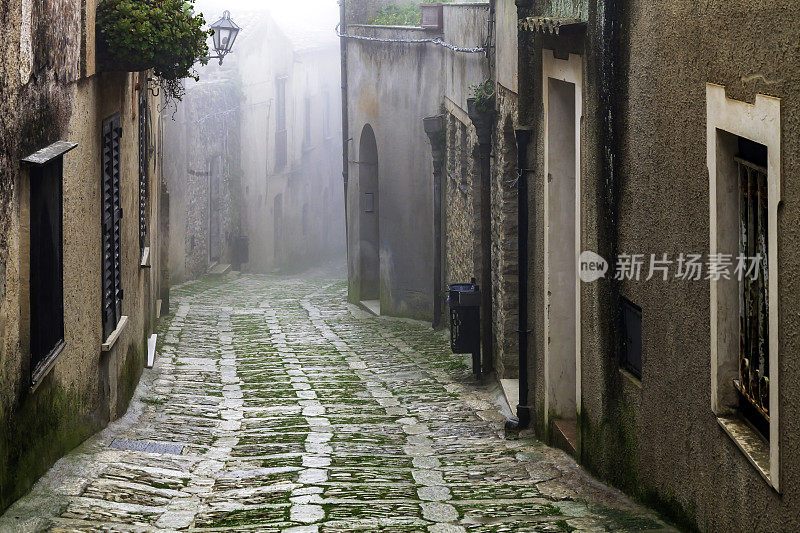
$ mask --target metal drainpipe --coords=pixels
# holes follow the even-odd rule
[[[348,271],[350,261],[348,207],[349,156],[349,128],[348,91],[347,52],[347,42],[345,37],[341,37],[340,42],[341,64],[341,87],[342,93],[341,97],[342,105],[342,171],[344,194],[345,225],[346,239],[346,248]],[[342,35],[346,35],[346,0],[339,0],[340,12],[340,31]]]
[[[531,417],[531,410],[529,404],[528,355],[528,300],[527,296],[528,288],[528,229],[529,219],[527,169],[527,152],[531,136],[531,129],[519,129],[515,131],[517,146],[518,200],[518,245],[519,301],[518,305],[519,317],[519,403],[517,407],[518,429],[525,429],[530,425]]]

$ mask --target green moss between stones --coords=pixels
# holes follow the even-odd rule
[[[570,526],[567,522],[567,521],[562,519],[555,522],[555,524],[559,529],[561,531],[572,532],[576,530],[577,528]]]

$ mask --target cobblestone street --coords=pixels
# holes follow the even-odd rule
[[[146,371],[127,415],[58,462],[30,493],[0,517],[0,531],[28,530],[83,531],[217,530],[222,531],[587,531],[668,529],[655,515],[589,477],[570,458],[531,439],[507,440],[503,433],[504,419],[489,387],[475,384],[462,357],[451,354],[444,336],[422,323],[375,318],[346,304],[344,281],[264,276],[198,280],[173,289],[172,315],[161,321],[157,365]]]

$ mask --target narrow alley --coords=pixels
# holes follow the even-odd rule
[[[488,386],[477,386],[461,356],[451,354],[444,336],[423,323],[373,317],[346,303],[346,285],[344,281],[273,276],[237,275],[191,281],[173,289],[172,315],[161,322],[157,360],[153,369],[146,370],[126,415],[59,461],[26,496],[13,505],[0,520],[0,531],[26,530],[87,531],[217,530],[222,531],[546,531],[665,530],[666,525],[619,493],[590,478],[569,456],[529,438],[505,439],[503,429],[504,419]]]

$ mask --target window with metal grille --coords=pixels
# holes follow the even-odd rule
[[[283,77],[276,78],[276,128],[275,151],[275,165],[277,169],[283,168],[287,162],[287,153],[288,149],[287,145],[286,106],[286,84],[287,78]]]
[[[623,343],[621,357],[621,366],[640,380],[642,376],[642,309],[628,300],[622,297],[621,307],[623,323]]]
[[[31,383],[37,383],[42,373],[64,348],[63,261],[63,185],[62,181],[63,159],[58,157],[45,165],[31,168],[30,179],[30,289],[31,337]]]
[[[138,118],[139,148],[139,233],[140,251],[144,252],[144,248],[148,245],[148,218],[147,214],[148,204],[149,166],[149,152],[148,148],[149,134],[148,122],[149,118],[149,112],[148,101],[144,90],[139,94],[139,114]]]
[[[742,276],[739,283],[740,325],[739,375],[734,385],[739,395],[739,408],[742,415],[768,440],[769,432],[769,308],[767,261],[769,248],[768,226],[767,151],[766,146],[739,137],[738,142],[739,152],[735,159],[738,168],[739,182],[739,255],[749,258],[759,258],[757,275]]]
[[[107,338],[114,332],[122,315],[122,305],[123,293],[121,277],[121,231],[122,217],[120,175],[120,144],[122,133],[119,113],[103,121],[102,144],[102,293],[102,302],[103,338]]]

